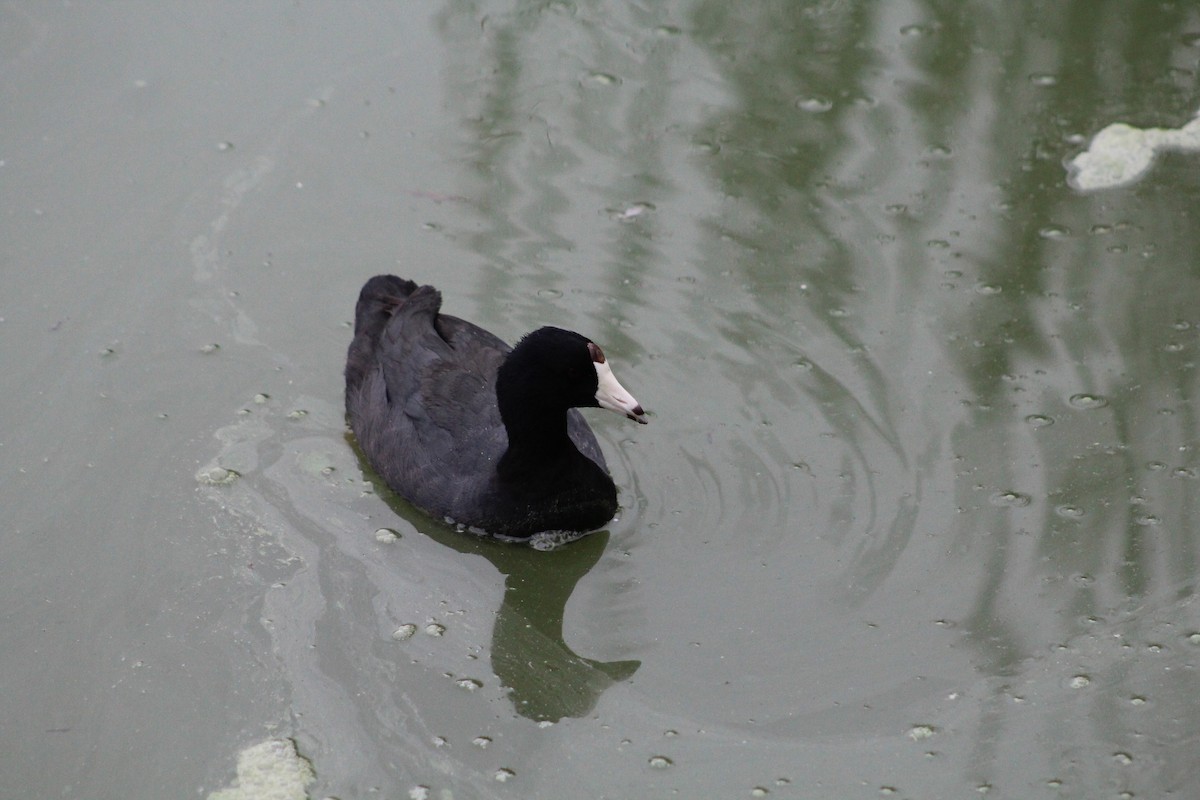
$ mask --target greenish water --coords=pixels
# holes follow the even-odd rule
[[[1200,109],[1200,10],[1188,2],[677,2],[7,5],[0,10],[0,608],[0,797],[205,797],[235,783],[239,754],[291,753],[259,743],[289,737],[315,773],[309,796],[469,798],[1191,797],[1200,792],[1195,753],[1200,724],[1196,360],[1200,339],[1200,154],[1164,151],[1135,182],[1082,193],[1069,184],[1067,166],[1106,125],[1181,129]],[[548,553],[475,540],[413,513],[366,472],[344,430],[341,372],[357,288],[384,270],[439,286],[448,310],[512,340],[544,323],[577,329],[601,343],[624,384],[653,414],[646,427],[598,411],[589,415],[621,491],[622,513],[603,533]]]

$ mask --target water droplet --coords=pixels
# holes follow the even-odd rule
[[[1159,517],[1153,514],[1143,514],[1141,515],[1137,515],[1134,519],[1135,524],[1147,527],[1159,525],[1161,521]]]
[[[391,635],[394,640],[399,641],[404,641],[410,639],[417,631],[417,625],[409,623],[400,625]]]
[[[833,103],[830,99],[819,96],[813,96],[815,97],[803,98],[796,103],[798,109],[811,113],[822,113],[827,112],[833,108]]]
[[[506,782],[512,778],[514,778],[516,774],[511,768],[502,767],[497,769],[494,775],[495,780],[499,782]]]
[[[473,692],[483,687],[483,682],[478,680],[469,678],[463,678],[455,681],[456,686],[468,692]]]
[[[436,637],[442,636],[446,631],[445,626],[435,622],[431,622],[424,627],[424,632],[428,635]]]
[[[896,794],[898,790],[894,786],[880,786],[879,794],[883,795],[888,796]]]
[[[1071,505],[1061,505],[1056,507],[1055,512],[1061,517],[1072,519],[1077,519],[1083,517],[1085,513],[1083,509],[1077,506]]]
[[[269,401],[270,397],[267,393],[258,393],[253,397],[253,402],[260,405],[265,404]]]
[[[656,769],[666,769],[673,765],[672,760],[662,755],[654,755],[648,760],[649,766]]]
[[[1071,233],[1070,229],[1063,225],[1050,224],[1039,229],[1038,234],[1041,238],[1051,240],[1062,239],[1068,237]]]
[[[294,420],[298,420],[303,418],[307,416],[309,412],[303,409],[296,409],[287,414],[287,418]]]
[[[384,544],[389,544],[394,542],[400,538],[400,534],[395,530],[387,528],[380,528],[376,530],[374,535],[377,542]]]
[[[490,737],[481,735],[474,738],[472,742],[474,745],[482,749],[486,749],[493,741]]]
[[[1031,504],[1032,498],[1027,495],[1014,491],[1008,491],[1000,492],[992,495],[988,500],[992,505],[1000,507],[1025,507]]]
[[[217,151],[225,152],[233,150],[234,146],[231,142],[227,141],[221,141],[216,146]]]
[[[767,788],[760,786],[756,786],[752,788],[750,793],[752,797],[764,797],[768,796],[770,792]]]
[[[606,86],[619,85],[621,82],[618,77],[610,74],[599,72],[594,72],[588,75],[588,80],[596,84]]]
[[[914,741],[919,741],[931,738],[935,734],[937,729],[933,725],[922,724],[913,726],[908,732],[907,736]]]
[[[1084,688],[1090,685],[1091,681],[1090,677],[1086,675],[1080,674],[1071,677],[1067,683],[1068,687],[1074,689],[1079,689]]]
[[[445,737],[441,736],[435,736],[432,741],[433,745],[437,748],[442,748],[448,746],[448,741]]]
[[[975,285],[974,289],[975,293],[982,295],[997,295],[1003,292],[1002,287],[994,284],[980,283]]]
[[[1033,85],[1041,87],[1050,87],[1057,84],[1057,79],[1054,75],[1046,73],[1034,73],[1029,76],[1029,80]]]
[[[616,221],[628,223],[636,220],[654,210],[656,206],[647,202],[636,202],[624,208],[618,209],[607,209],[609,216]]]
[[[1061,787],[1063,783],[1061,779],[1051,779],[1046,781],[1046,786],[1053,789],[1056,789]]]
[[[1079,393],[1073,395],[1068,398],[1068,404],[1074,408],[1084,410],[1092,410],[1107,407],[1108,401],[1104,396],[1084,393]]]
[[[1054,424],[1054,419],[1050,416],[1039,414],[1032,414],[1025,417],[1025,422],[1035,428],[1040,428],[1049,426]]]
[[[911,37],[926,35],[932,32],[930,28],[916,24],[909,24],[901,27],[900,30],[901,35],[906,36],[913,36]]]
[[[1128,765],[1132,763],[1133,759],[1131,755],[1125,752],[1119,751],[1113,754],[1113,759],[1119,764],[1124,765]]]
[[[1188,642],[1193,645],[1200,646],[1200,632],[1192,632],[1186,637]]]
[[[559,290],[545,288],[537,291],[537,296],[542,298],[551,299],[557,299],[562,297],[563,293]]]
[[[212,343],[204,345],[199,348],[199,352],[206,355],[214,354],[220,350],[220,345],[215,343]]]
[[[429,800],[430,794],[430,789],[428,786],[418,785],[409,790],[408,795],[411,800]]]

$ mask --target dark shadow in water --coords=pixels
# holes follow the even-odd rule
[[[460,532],[436,522],[391,491],[367,463],[351,434],[345,436],[357,455],[364,476],[393,511],[431,539],[458,552],[483,556],[505,577],[505,593],[495,619],[491,645],[491,667],[521,716],[538,721],[557,721],[565,717],[582,717],[591,711],[609,685],[630,678],[640,666],[640,661],[628,660],[606,662],[585,658],[575,653],[564,641],[563,622],[566,605],[579,580],[599,562],[609,539],[608,531],[599,531],[549,551],[538,551],[524,544],[504,542]]]

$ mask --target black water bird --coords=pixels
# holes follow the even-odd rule
[[[436,289],[389,275],[373,276],[362,288],[356,309],[355,330],[345,369],[345,403],[350,425],[367,461],[393,491],[430,515],[496,537],[525,539],[540,532],[584,532],[603,526],[618,511],[617,492],[596,439],[576,407],[604,407],[646,424],[644,409],[617,381],[600,347],[580,334],[548,326],[529,333],[513,348],[489,332],[469,322],[440,313],[441,295]]]

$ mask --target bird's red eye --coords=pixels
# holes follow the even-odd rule
[[[593,362],[599,364],[605,363],[605,357],[603,352],[599,346],[592,342],[588,342],[587,347]]]

